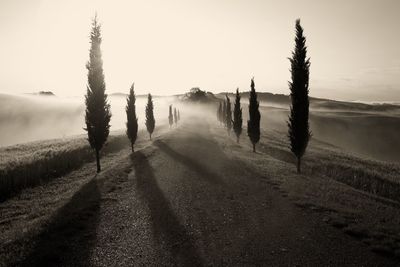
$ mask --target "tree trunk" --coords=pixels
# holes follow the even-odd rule
[[[134,146],[132,142],[131,144],[131,149],[133,153],[134,151]]]
[[[237,137],[237,143],[239,143],[239,137]]]
[[[99,173],[101,171],[100,160],[99,150],[97,148],[96,151],[96,157],[97,169],[97,173]]]
[[[149,136],[150,134],[150,140],[152,140],[152,134],[150,132]]]
[[[299,173],[300,175],[301,171],[301,159],[299,156],[297,159],[297,173]]]
[[[254,142],[253,145],[253,152],[256,153],[256,150]]]

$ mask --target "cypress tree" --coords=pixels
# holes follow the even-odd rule
[[[256,152],[255,146],[258,142],[260,138],[260,120],[259,103],[257,99],[257,94],[255,90],[254,77],[251,81],[251,88],[249,100],[249,118],[247,128],[249,138],[252,143],[253,147],[253,152]]]
[[[147,104],[145,114],[146,112],[146,122],[145,122],[148,133],[149,133],[150,139],[151,141],[151,137],[155,127],[155,122],[153,110],[153,103],[151,94],[148,94],[148,102]]]
[[[240,104],[240,100],[241,98],[239,93],[239,89],[237,87],[236,94],[236,95],[234,107],[234,113],[233,128],[235,133],[237,137],[237,143],[239,143],[239,139],[242,131],[242,109]]]
[[[176,108],[174,108],[174,121],[177,126],[178,121],[177,112]]]
[[[169,123],[170,129],[173,124],[173,120],[172,109],[172,105],[169,105],[169,113],[168,120],[169,118]]]
[[[232,128],[232,116],[231,105],[229,97],[226,95],[226,126],[227,127],[228,135],[230,135],[230,132]]]
[[[138,126],[138,120],[136,116],[136,112],[135,103],[136,100],[134,90],[134,84],[132,84],[129,95],[127,98],[127,104],[126,109],[127,121],[126,125],[127,129],[126,133],[131,143],[131,149],[133,153],[134,151],[134,144],[137,138]]]
[[[220,123],[222,123],[222,104],[223,103],[219,102],[219,106],[217,112],[217,118]]]
[[[101,27],[97,20],[97,16],[95,16],[92,23],[92,27],[90,37],[91,48],[90,49],[89,61],[86,65],[88,72],[88,76],[87,93],[85,97],[85,102],[86,106],[85,115],[86,130],[88,134],[88,140],[92,149],[94,149],[96,154],[97,172],[101,172],[100,159],[100,151],[107,140],[109,134],[111,114],[110,108],[105,91],[106,87],[104,79],[103,64],[100,45],[102,41],[101,34]]]
[[[290,148],[297,160],[297,172],[301,173],[301,159],[305,152],[311,135],[309,128],[309,123],[308,119],[309,115],[309,75],[310,61],[307,55],[306,39],[303,33],[303,29],[300,24],[299,18],[296,22],[296,27],[295,48],[292,54],[292,58],[289,59],[291,64],[291,82],[289,82],[289,86],[291,93],[291,105],[288,126],[288,136],[290,143]]]
[[[226,123],[226,102],[224,99],[222,107],[222,114],[221,116],[223,125],[226,127],[227,126]]]

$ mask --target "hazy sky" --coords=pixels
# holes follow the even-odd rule
[[[306,1],[228,0],[145,0],[141,1],[25,0],[0,0],[0,92],[19,93],[43,90],[50,90],[59,95],[84,95],[86,88],[86,73],[85,64],[88,58],[90,23],[96,11],[103,26],[103,42],[102,46],[107,92],[128,92],[131,83],[135,81],[137,94],[150,92],[163,95],[182,93],[194,86],[215,92],[249,89],[250,77],[255,76],[257,90],[288,94],[287,82],[290,76],[288,59],[294,44],[294,24],[296,18],[301,18],[311,59],[311,95],[336,99],[355,100],[400,101],[400,0],[310,0]]]

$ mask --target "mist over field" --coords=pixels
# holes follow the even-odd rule
[[[400,141],[398,137],[400,130],[400,107],[395,105],[367,105],[360,103],[340,102],[325,100],[311,102],[310,119],[310,124],[314,139],[334,145],[346,152],[384,161],[396,162],[400,161]],[[31,95],[12,95],[0,94],[0,146],[5,146],[39,140],[62,138],[77,135],[86,136],[84,120],[84,98],[74,97],[43,96]],[[199,114],[206,119],[214,118],[216,111],[216,100],[207,104],[180,101],[178,96],[154,96],[154,107],[156,126],[168,124],[168,106],[171,104],[180,110],[183,118]],[[286,97],[282,96],[271,100],[261,98],[260,107],[262,113],[261,120],[262,130],[279,132],[283,135],[287,134],[288,103]],[[111,132],[125,133],[126,114],[125,110],[126,98],[124,94],[109,95],[112,115],[111,124]],[[136,108],[139,129],[145,129],[145,108],[147,101],[147,95],[139,95],[136,101]],[[246,122],[248,118],[248,99],[245,94],[241,100],[243,107],[243,121]]]
[[[0,138],[0,145],[2,146],[38,140],[57,138],[61,138],[67,136],[79,134],[83,132],[83,119],[84,105],[79,100],[71,98],[61,99],[57,97],[45,96],[18,95],[16,96],[12,95],[0,94],[0,123],[1,127]]]
[[[314,140],[321,141],[339,148],[344,152],[373,159],[398,163],[400,160],[400,139],[398,135],[400,132],[400,105],[394,104],[370,104],[347,102],[343,102],[331,100],[312,100],[310,104],[310,125],[312,133],[311,143]],[[289,106],[288,97],[282,95],[277,99],[260,101],[261,123],[261,128],[265,131],[277,132],[284,136],[287,136],[287,123],[289,112]],[[243,121],[246,122],[248,118],[248,100],[246,96],[242,96],[241,102],[243,109]]]
[[[33,141],[49,139],[62,138],[75,135],[85,134],[85,122],[84,120],[85,112],[84,97],[74,97],[43,96],[31,95],[14,95],[0,94],[0,146],[5,146]],[[121,95],[111,95],[109,99],[112,114],[111,123],[111,132],[116,131],[125,131],[126,115],[125,109],[126,105],[126,97]],[[168,105],[173,103],[174,97],[154,97],[156,124],[164,124],[167,120]],[[147,102],[147,96],[138,96],[136,102],[136,107],[138,118],[138,123],[139,129],[145,128],[145,106]]]

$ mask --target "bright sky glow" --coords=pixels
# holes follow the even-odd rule
[[[302,1],[232,0],[180,0],[106,1],[0,0],[0,92],[23,93],[49,89],[58,95],[85,95],[86,73],[85,64],[88,58],[90,23],[96,11],[103,26],[103,42],[102,46],[107,92],[127,92],[133,80],[138,94],[150,93],[162,95],[180,94],[195,86],[212,92],[233,91],[237,87],[248,91],[251,77],[255,76],[257,90],[288,94],[287,82],[290,76],[288,59],[294,44],[294,20],[300,18],[305,29],[311,60],[311,96],[350,100],[400,101],[400,15],[400,0],[341,0],[331,1],[309,0]]]

